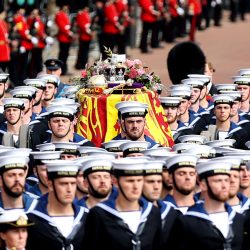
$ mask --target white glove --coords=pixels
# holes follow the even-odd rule
[[[19,52],[22,54],[26,52],[26,51],[25,47],[22,46],[19,48]]]
[[[39,41],[36,37],[32,37],[31,40],[31,41],[33,45],[37,45]]]
[[[48,38],[47,36],[45,40],[46,44],[51,45],[54,43],[54,39],[52,37],[48,36]]]
[[[51,20],[49,20],[46,25],[48,26],[46,27],[52,27],[53,23],[53,21]]]
[[[181,16],[185,15],[184,14],[184,9],[179,7],[177,9],[177,13]]]

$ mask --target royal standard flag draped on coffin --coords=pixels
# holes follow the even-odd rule
[[[148,104],[148,113],[146,117],[146,123],[145,134],[147,135],[163,146],[170,147],[174,144],[170,128],[168,125],[164,112],[159,100],[153,91],[149,91],[136,94],[112,94],[106,95],[102,94],[96,95],[92,94],[81,94],[78,96],[81,108],[77,126],[77,132],[81,135],[90,140],[97,146],[100,147],[102,142],[106,142],[111,140],[120,133],[120,126],[118,122],[118,112],[114,105],[121,101],[137,101]]]

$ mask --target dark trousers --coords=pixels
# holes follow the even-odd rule
[[[6,72],[7,74],[9,66],[9,61],[3,61],[5,62],[0,62],[0,71],[3,70],[1,71],[5,73]]]
[[[153,31],[155,23],[153,22],[143,22],[143,26],[141,36],[140,48],[142,52],[147,52],[148,50],[148,36],[150,31],[152,31],[153,34]],[[151,45],[153,44],[154,38],[153,40],[153,35],[151,35]]]
[[[214,7],[214,24],[215,26],[219,26],[221,25],[222,13],[222,5],[218,4]]]
[[[43,68],[43,60],[42,55],[43,49],[41,48],[33,48],[31,52],[31,57],[29,65],[29,77],[31,78],[35,78],[39,72],[41,72]]]
[[[79,46],[77,59],[75,67],[77,69],[84,69],[87,67],[85,67],[88,62],[88,58],[90,43],[90,41],[84,41],[80,40],[79,42]]]
[[[165,33],[164,38],[165,36],[165,41],[170,43],[174,41],[176,37],[177,33],[178,21],[178,17],[173,17],[172,15],[171,18],[169,22],[166,22],[165,27]]]
[[[67,61],[69,55],[70,43],[66,43],[60,42],[59,45],[59,52],[58,59],[62,61],[64,63],[62,67],[62,75],[66,74],[68,72]]]

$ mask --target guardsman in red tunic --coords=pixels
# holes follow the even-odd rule
[[[201,14],[201,4],[200,0],[188,0],[188,14],[190,17],[191,27],[190,25],[189,40],[191,41],[195,41],[195,33],[197,25],[197,20],[198,18]]]
[[[112,50],[114,49],[114,48],[117,44],[117,37],[120,32],[123,32],[124,27],[119,23],[119,18],[117,10],[114,3],[114,0],[107,0],[104,7],[104,15],[105,19],[103,28],[104,36],[104,45]],[[106,55],[103,55],[104,58],[106,58]]]
[[[156,25],[157,18],[160,16],[160,12],[156,9],[155,8],[153,1],[149,0],[139,0],[138,2],[141,8],[141,19],[143,23],[141,38],[140,47],[142,53],[149,53],[149,51],[147,43],[149,31],[151,31],[154,29],[154,25]],[[151,46],[153,42],[153,36],[151,36]]]
[[[88,61],[89,48],[92,37],[91,24],[91,20],[89,12],[89,7],[87,1],[82,4],[82,8],[81,9],[78,13],[76,17],[76,25],[78,29],[79,40],[79,44],[78,55],[75,67],[77,69],[84,69]]]
[[[0,52],[1,50],[0,57],[0,68],[5,72],[8,67],[8,66],[10,59],[10,51],[8,35],[8,29],[7,24],[4,20],[6,13],[3,11],[4,12],[0,13]]]
[[[14,69],[18,71],[18,85],[22,85],[23,81],[23,80],[27,78],[27,72],[29,61],[29,56],[31,51],[33,47],[32,40],[31,42],[32,37],[30,33],[26,18],[25,19],[24,13],[25,15],[25,10],[23,9],[19,9],[15,14],[13,19],[14,25],[14,30],[17,34],[19,37],[19,46],[18,65],[18,69]]]
[[[73,36],[73,32],[71,30],[71,25],[69,15],[68,16],[69,11],[69,7],[67,3],[62,3],[60,9],[60,11],[56,14],[55,19],[55,21],[58,27],[58,32],[57,36],[59,43],[59,52],[58,59],[62,61],[63,63],[62,71],[62,75],[66,75],[68,70],[67,65],[67,60],[69,55],[69,51]],[[66,1],[61,1],[64,2]]]
[[[31,53],[31,57],[29,71],[29,77],[31,78],[35,78],[39,72],[41,72],[43,68],[43,60],[42,56],[43,48],[44,50],[46,44],[45,41],[46,35],[45,30],[45,26],[40,16],[39,11],[38,9],[33,9],[31,13],[27,20],[28,25],[31,35],[33,36],[31,40],[33,44],[33,47]]]

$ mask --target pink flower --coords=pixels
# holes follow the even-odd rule
[[[87,71],[86,70],[82,70],[81,74],[83,78],[86,78],[87,76]]]
[[[134,66],[134,61],[130,60],[127,59],[126,62],[127,67],[129,68],[133,66]]]
[[[138,75],[137,70],[133,68],[131,68],[129,74],[128,75],[130,79],[133,79],[137,77]]]
[[[135,66],[138,68],[142,67],[143,66],[141,60],[137,59],[135,59],[134,62]]]
[[[142,69],[138,69],[137,72],[140,77],[142,75],[145,74],[145,71],[142,67]]]

